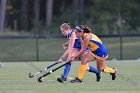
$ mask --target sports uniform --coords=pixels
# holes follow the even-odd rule
[[[62,75],[59,79],[58,77],[57,80],[59,82],[65,82],[67,78],[71,67],[71,63],[69,63],[65,65],[63,74]],[[81,39],[77,37],[75,40],[73,47],[75,49],[79,51],[81,50]],[[99,74],[100,73],[97,69],[92,66],[89,66],[89,72],[96,73],[94,74]],[[73,32],[74,33],[75,33],[73,29],[71,31],[70,29],[70,34],[68,35],[68,39],[70,39]],[[86,53],[87,52],[91,49],[87,47],[86,49]]]
[[[83,40],[83,44],[84,46],[82,50],[81,48],[81,51],[76,55],[74,59],[71,60],[73,60],[77,59],[80,55],[81,56],[86,46],[88,46],[90,49],[90,53],[86,54],[89,56],[85,56],[86,57],[82,59],[85,59],[81,61],[81,63],[78,74],[78,77],[73,80],[70,81],[73,83],[78,82],[82,82],[82,79],[85,73],[86,69],[86,64],[89,62],[86,59],[90,56],[88,55],[91,55],[96,59],[97,63],[97,68],[101,71],[99,72],[110,73],[112,76],[112,80],[116,80],[115,79],[117,76],[117,69],[111,68],[106,66],[104,67],[105,58],[106,60],[108,57],[108,52],[106,48],[102,43],[102,42],[97,36],[92,33],[91,34],[91,30],[87,28],[83,28],[82,30],[77,30],[82,28],[80,26],[76,26],[77,31],[76,34],[77,36],[82,38]],[[99,75],[99,81],[101,77]],[[83,32],[86,31],[88,32]]]
[[[96,35],[89,33],[90,34],[92,38],[91,39],[88,43],[88,47],[90,48],[90,52],[91,51],[93,56],[97,59],[104,59],[108,58],[108,52],[106,48],[102,43],[102,42]],[[84,36],[85,34],[85,36],[89,34],[85,33]]]
[[[62,73],[62,78],[64,78],[64,80],[67,78],[71,67],[71,63],[69,63],[65,65],[63,75]],[[81,45],[80,40],[78,37],[76,40],[75,38],[75,42],[73,48],[77,49],[79,51],[81,49]],[[71,37],[71,36],[74,31],[73,28],[71,31],[70,29],[70,34],[68,36],[69,41]],[[58,81],[62,81],[58,79],[60,79],[61,78],[57,78]]]

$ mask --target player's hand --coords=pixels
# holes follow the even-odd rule
[[[71,61],[74,61],[78,59],[74,56],[75,57],[71,57]]]
[[[63,60],[59,59],[58,61],[59,63],[63,63]]]
[[[64,62],[64,58],[62,57],[57,61],[61,63]]]
[[[68,46],[68,44],[66,43],[65,44],[64,42],[63,47],[65,50]]]

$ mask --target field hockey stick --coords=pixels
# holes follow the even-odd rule
[[[29,78],[32,78],[45,71],[53,66],[54,66],[59,63],[61,62],[59,62],[58,61],[54,63],[49,66],[48,66],[41,70],[37,72],[32,75],[33,74],[29,73]]]
[[[56,71],[70,62],[72,61],[69,61],[65,63],[56,68],[52,70],[51,70],[38,78],[38,82],[42,82],[43,81],[43,77],[44,77]]]

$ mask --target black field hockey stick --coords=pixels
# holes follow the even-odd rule
[[[29,78],[32,78],[43,72],[52,67],[59,63],[61,63],[57,61],[57,62],[54,63],[49,66],[48,66],[41,70],[33,74],[29,73]]]
[[[45,77],[56,71],[70,62],[72,61],[69,61],[65,63],[56,68],[52,70],[51,70],[38,78],[38,82],[42,82],[43,81],[43,77]]]

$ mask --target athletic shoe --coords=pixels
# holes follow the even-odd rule
[[[77,76],[74,80],[71,80],[71,83],[82,83],[82,79],[81,81]]]
[[[96,74],[96,81],[99,82],[101,78],[101,72],[98,74]]]
[[[112,80],[115,80],[118,74],[117,68],[112,68],[116,71],[114,73],[110,73],[111,77],[112,75]]]
[[[59,78],[57,78],[57,81],[63,83],[67,81],[67,79],[62,76]]]

